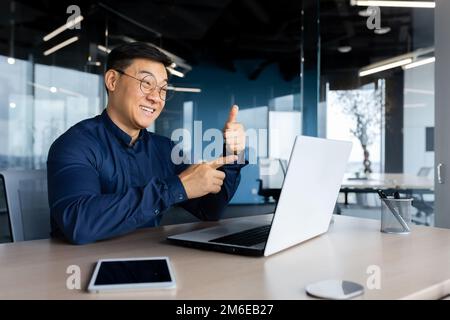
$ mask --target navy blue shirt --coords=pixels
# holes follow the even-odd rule
[[[221,191],[216,194],[209,194],[199,198],[188,200],[186,193],[178,175],[187,168],[188,164],[174,164],[171,160],[171,153],[175,143],[168,138],[151,133],[146,130],[141,130],[138,138],[134,144],[130,146],[131,138],[110,119],[105,109],[101,115],[83,121],[72,127],[55,141],[50,148],[47,164],[49,202],[51,213],[52,236],[63,236],[72,243],[83,244],[128,233],[138,228],[158,225],[164,211],[174,205],[180,205],[201,220],[219,220],[224,208],[234,195],[240,180],[240,169],[245,165],[237,164],[226,165],[220,168],[226,175]]]

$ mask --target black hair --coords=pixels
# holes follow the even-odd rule
[[[144,42],[134,42],[120,45],[112,50],[109,54],[107,59],[106,70],[115,69],[123,70],[132,64],[133,59],[138,59],[138,58],[151,60],[153,61],[162,63],[166,67],[170,66],[172,62],[168,56],[163,53],[158,49]]]
[[[111,69],[118,70],[122,70],[122,71],[131,65],[134,59],[147,59],[156,62],[162,63],[166,67],[170,66],[172,62],[170,58],[165,54],[155,47],[147,43],[143,42],[134,42],[120,45],[113,49],[109,54],[107,58],[106,71]]]

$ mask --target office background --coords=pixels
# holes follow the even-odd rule
[[[257,155],[258,163],[247,166],[242,172],[241,184],[226,215],[231,216],[270,212],[274,207],[276,194],[264,193],[266,189],[279,189],[283,176],[283,161],[287,161],[294,136],[300,134],[353,141],[354,145],[347,171],[349,178],[364,183],[365,172],[396,174],[385,181],[388,185],[401,185],[400,176],[427,178],[430,184],[419,188],[404,188],[416,198],[415,223],[434,226],[434,198],[433,187],[435,155],[435,118],[434,57],[435,9],[380,7],[380,28],[370,29],[367,22],[373,12],[351,0],[291,1],[221,0],[161,1],[1,1],[0,6],[0,170],[24,169],[29,170],[45,169],[48,149],[58,136],[78,121],[100,113],[107,101],[102,78],[107,52],[116,45],[132,41],[146,41],[163,49],[175,59],[171,81],[179,90],[150,130],[170,137],[175,129],[184,128],[193,133],[195,122],[202,121],[203,130],[222,127],[231,104],[236,103],[240,106],[239,120],[249,129],[267,129],[269,134],[258,141],[258,148],[249,151]],[[335,212],[379,219],[380,202],[372,192],[342,192]],[[80,29],[67,29],[47,41],[43,38],[57,28],[66,24],[69,17],[77,11],[67,10],[71,5],[79,6],[81,16]],[[428,63],[405,69],[401,66],[363,76],[360,72],[370,70],[373,63],[384,65],[409,59],[409,64],[429,59]],[[0,231],[3,241],[11,241],[4,190],[0,189]],[[176,208],[171,214],[167,214],[165,223],[185,222],[193,218]],[[275,166],[274,175],[262,176],[262,167]],[[67,45],[51,53],[61,42]],[[271,129],[280,132],[275,141]]]

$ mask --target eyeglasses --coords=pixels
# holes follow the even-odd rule
[[[174,91],[169,89],[167,84],[162,85],[164,86],[159,86],[157,85],[157,81],[154,75],[150,74],[146,75],[144,78],[140,79],[137,78],[128,74],[123,71],[118,69],[114,69],[114,70],[123,75],[125,75],[134,79],[140,82],[140,89],[144,95],[146,95],[150,94],[153,90],[158,89],[159,96],[163,101],[167,101],[172,97],[174,92],[172,92]]]

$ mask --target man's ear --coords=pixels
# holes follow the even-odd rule
[[[106,88],[107,86],[108,91],[112,92],[115,90],[118,78],[118,73],[115,71],[111,69],[105,73],[104,80]]]

